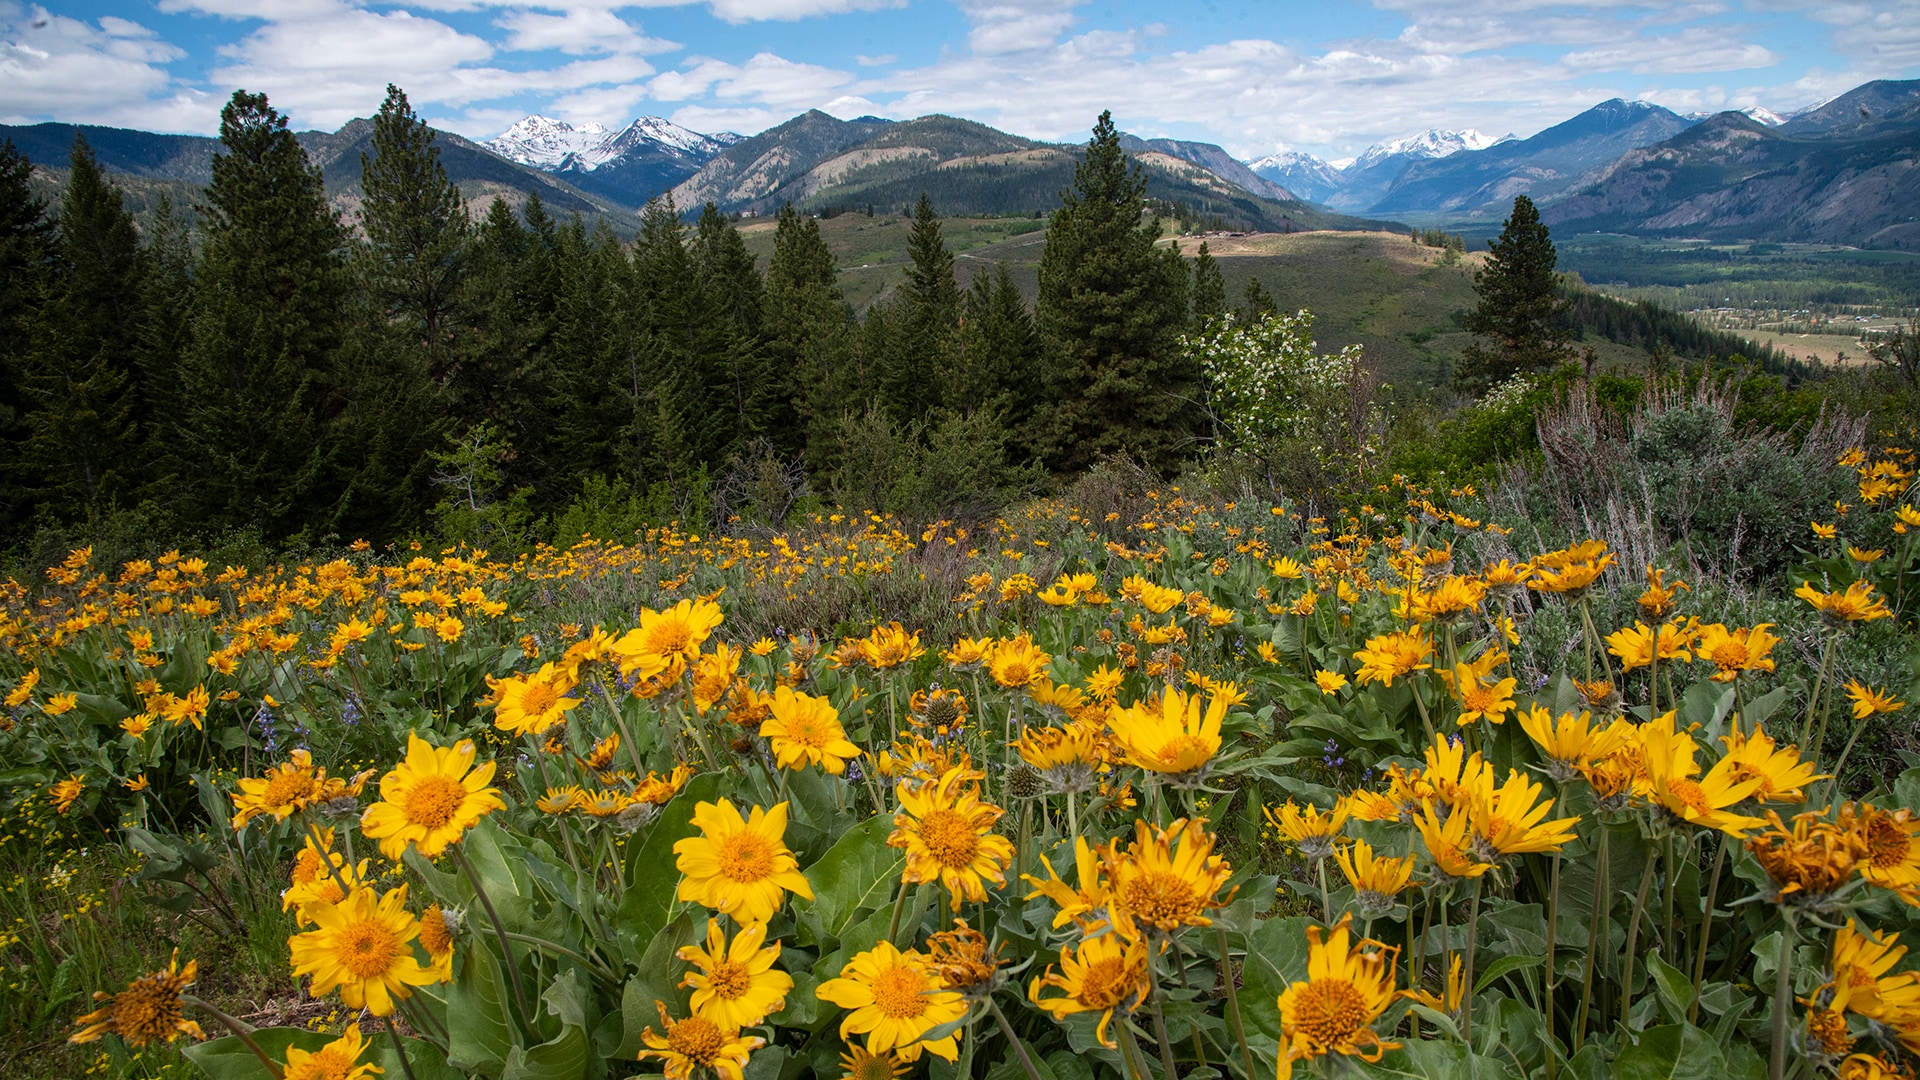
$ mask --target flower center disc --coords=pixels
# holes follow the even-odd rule
[[[525,692],[521,704],[522,711],[530,715],[544,714],[556,704],[559,695],[551,685],[543,682],[530,685]]]
[[[466,797],[466,790],[460,783],[446,776],[430,775],[419,780],[407,794],[404,806],[405,814],[410,823],[436,829],[443,827],[451,821]]]
[[[880,972],[871,983],[876,1006],[887,1018],[896,1019],[919,1017],[926,1009],[928,1001],[923,992],[928,989],[926,978],[918,971],[910,967],[896,966]]]
[[[1127,883],[1123,895],[1126,906],[1136,917],[1161,926],[1183,923],[1197,911],[1198,907],[1192,886],[1179,876],[1162,871],[1150,871],[1136,876]]]
[[[745,965],[729,959],[721,959],[707,976],[708,987],[720,998],[731,1001],[744,996],[750,988],[751,978]]]
[[[743,832],[735,834],[722,844],[718,857],[721,875],[734,882],[749,883],[761,881],[772,874],[774,854],[772,847],[765,839],[754,833]]]
[[[710,1021],[696,1016],[671,1024],[668,1036],[670,1048],[702,1066],[711,1065],[726,1041],[720,1029]]]
[[[920,836],[933,858],[943,866],[956,868],[971,866],[979,846],[979,838],[972,825],[965,817],[951,810],[941,809],[931,813],[921,820],[919,827]]]
[[[1115,1007],[1125,999],[1132,982],[1128,977],[1124,959],[1115,957],[1097,960],[1088,965],[1081,979],[1080,1000],[1091,1009],[1106,1009]]]
[[[400,943],[397,935],[383,923],[368,920],[351,923],[341,931],[338,939],[337,956],[339,963],[357,978],[364,980],[381,976],[389,970],[399,951]]]
[[[1363,1026],[1366,1016],[1364,1000],[1358,989],[1347,979],[1322,979],[1312,980],[1296,1002],[1293,1019],[1296,1027],[1318,1045],[1331,1046],[1345,1042]]]

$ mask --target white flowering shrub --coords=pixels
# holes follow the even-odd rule
[[[1334,353],[1320,353],[1311,335],[1313,314],[1304,310],[1246,321],[1229,314],[1210,320],[1203,331],[1182,339],[1189,356],[1198,361],[1207,379],[1212,407],[1226,447],[1261,458],[1309,456],[1318,468],[1311,482],[1295,475],[1296,482],[1353,484],[1381,448],[1388,424],[1373,394],[1382,388],[1363,361],[1361,345],[1352,345]]]

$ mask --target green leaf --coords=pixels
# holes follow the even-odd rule
[[[500,1080],[580,1080],[585,1076],[589,1060],[589,1040],[584,1028],[568,1024],[555,1039],[531,1048],[516,1048],[509,1053]]]
[[[1346,1060],[1360,1065],[1359,1074],[1372,1077],[1403,1077],[1424,1080],[1520,1080],[1509,1065],[1501,1060],[1477,1056],[1459,1043],[1435,1040],[1410,1042],[1383,1055],[1379,1062],[1368,1064],[1354,1057]]]
[[[614,1057],[633,1060],[643,1046],[642,1033],[649,1025],[657,1027],[660,1023],[655,1001],[664,1001],[672,1011],[680,1008],[685,999],[677,985],[684,966],[675,956],[679,948],[696,942],[706,926],[705,918],[696,919],[692,912],[681,915],[661,930],[647,946],[637,965],[638,971],[626,983],[621,995],[622,1031],[620,1046]]]
[[[1898,809],[1906,809],[1920,812],[1920,767],[1906,769],[1894,780],[1893,791]]]
[[[1683,1023],[1696,992],[1690,977],[1661,958],[1657,951],[1648,955],[1647,962],[1657,987],[1663,1008],[1669,1019],[1675,1023]]]
[[[889,905],[894,897],[905,862],[904,853],[885,844],[893,824],[889,818],[876,816],[847,832],[819,860],[804,870],[814,891],[814,900],[795,900],[795,909],[816,916],[824,933],[836,939],[842,937],[860,912]]]
[[[272,1075],[253,1052],[235,1035],[186,1046],[183,1053],[212,1080],[272,1080]],[[291,1046],[314,1052],[333,1040],[334,1036],[299,1028],[264,1028],[253,1031],[252,1036],[263,1052],[278,1062],[285,1062],[287,1048]]]
[[[1242,975],[1243,981],[1239,996],[1242,1015],[1247,1026],[1275,1039],[1280,1037],[1279,1017],[1273,1003],[1289,984],[1305,979],[1308,944],[1305,931],[1314,922],[1304,917],[1287,917],[1266,920],[1249,936]]]
[[[450,1034],[448,1060],[455,1068],[497,1076],[516,1040],[508,1019],[503,975],[490,949],[475,946],[460,950],[460,971],[447,992],[447,1022]]]
[[[389,1037],[369,1037],[373,1048],[368,1058],[384,1070],[382,1076],[403,1080],[410,1075],[406,1067],[410,1067],[413,1080],[464,1080],[465,1074],[449,1065],[437,1046],[420,1039],[410,1038],[403,1039],[407,1058],[404,1067]]]
[[[1718,1045],[1706,1032],[1685,1023],[1652,1028],[1641,1035],[1639,1043],[1624,1048],[1612,1063],[1611,1080],[1725,1080],[1727,1063]]]
[[[1544,958],[1540,956],[1525,956],[1513,955],[1499,958],[1487,967],[1485,971],[1478,976],[1474,990],[1476,996],[1501,977],[1514,971],[1538,966],[1544,962]]]
[[[629,851],[627,858],[627,887],[615,919],[615,930],[630,961],[639,961],[639,953],[671,919],[680,875],[672,869],[677,861],[672,849],[675,843],[700,831],[691,821],[697,803],[713,801],[719,788],[720,775],[709,773],[694,777],[678,795],[664,806],[642,843]]]

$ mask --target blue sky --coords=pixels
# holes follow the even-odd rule
[[[212,134],[220,105],[236,87],[263,92],[299,126],[329,129],[376,109],[390,80],[437,126],[487,138],[530,112],[615,126],[639,115],[660,115],[697,130],[756,132],[806,109],[904,118],[944,111],[1034,138],[1079,140],[1104,107],[1126,131],[1216,141],[1245,159],[1285,148],[1347,158],[1374,142],[1438,126],[1527,135],[1609,97],[1644,98],[1684,112],[1762,105],[1783,112],[1824,100],[1869,79],[1920,76],[1920,0],[1620,0],[1583,4],[1519,0],[1375,0],[1371,5],[1240,0],[698,0],[541,0],[65,0],[47,5],[0,0],[0,122],[68,121]]]

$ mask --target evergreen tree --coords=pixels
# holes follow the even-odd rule
[[[929,409],[942,405],[938,392],[955,364],[954,347],[960,312],[960,294],[954,274],[954,257],[944,241],[941,220],[924,191],[917,202],[908,242],[910,261],[906,280],[899,294],[899,325],[896,339],[887,353],[874,355],[868,366],[878,374],[885,406],[897,419],[910,420],[922,418]]]
[[[364,282],[376,312],[384,314],[404,343],[422,352],[433,380],[444,383],[455,363],[454,340],[462,322],[462,283],[470,223],[463,197],[441,164],[433,130],[414,113],[403,90],[389,84],[386,98],[374,119],[370,153],[361,154],[363,200],[359,219],[366,236]]]
[[[33,321],[20,384],[29,434],[22,454],[45,510],[68,520],[100,521],[116,499],[137,489],[142,418],[135,412],[142,398],[137,361],[145,318],[142,302],[147,261],[120,190],[107,180],[84,136],[76,136],[69,162],[69,180],[62,194],[53,259],[55,274],[46,301]]]
[[[1039,271],[1038,322],[1057,361],[1055,444],[1049,462],[1058,471],[1077,471],[1107,452],[1137,453],[1155,468],[1170,469],[1197,433],[1199,372],[1184,356],[1177,340],[1188,319],[1188,270],[1177,249],[1155,250],[1161,227],[1158,217],[1143,219],[1145,177],[1122,150],[1110,114],[1103,112],[1050,225]]]
[[[685,491],[698,466],[718,459],[726,425],[709,400],[709,389],[725,380],[710,368],[722,365],[726,335],[715,311],[709,310],[679,214],[670,196],[650,200],[643,212],[641,231],[632,252],[636,315],[640,315],[651,363],[633,375],[638,397],[646,403],[636,416],[635,444],[647,446],[640,467],[645,474],[666,484],[677,495]]]
[[[1033,318],[1005,262],[999,262],[992,274],[976,273],[965,295],[965,315],[959,350],[962,357],[942,394],[950,409],[961,415],[996,413],[1010,433],[1013,455],[1023,461],[1039,457],[1051,414],[1046,398],[1042,343]]]
[[[534,434],[533,446],[518,445],[515,450],[537,454],[536,474],[546,481],[539,494],[550,504],[583,477],[598,474],[630,481],[640,479],[634,448],[621,442],[631,431],[642,387],[637,384],[643,360],[629,310],[632,299],[630,266],[615,237],[603,223],[589,234],[577,215],[558,231],[556,247],[556,307],[548,373],[552,427]]]
[[[705,303],[723,332],[716,363],[709,366],[714,407],[727,415],[722,451],[728,454],[752,439],[768,434],[779,421],[782,402],[782,373],[773,367],[762,337],[765,283],[738,230],[709,201],[698,220],[691,246]]]
[[[779,214],[766,283],[765,326],[769,362],[781,375],[789,404],[773,428],[774,446],[787,456],[805,450],[816,471],[822,471],[832,455],[832,436],[842,412],[856,409],[871,391],[854,362],[849,314],[838,284],[834,258],[821,238],[817,221],[784,204]]]
[[[179,368],[182,405],[175,419],[173,449],[197,519],[211,525],[257,527],[270,537],[282,537],[319,524],[334,502],[316,489],[328,454],[321,397],[343,329],[345,234],[325,198],[323,180],[266,96],[240,90],[222,110],[221,143],[200,213],[204,237],[198,268],[190,339]]]
[[[1479,392],[1517,375],[1549,369],[1570,359],[1571,330],[1561,318],[1566,305],[1555,270],[1557,253],[1532,201],[1525,195],[1517,196],[1500,238],[1489,242],[1491,253],[1485,265],[1474,275],[1478,303],[1466,316],[1462,327],[1481,338],[1463,352],[1454,380],[1463,389]]]
[[[1256,277],[1249,277],[1243,292],[1243,303],[1240,314],[1243,321],[1250,324],[1270,316],[1278,314],[1278,305]]]
[[[1210,253],[1207,242],[1202,240],[1193,265],[1193,289],[1192,312],[1196,328],[1207,320],[1226,314],[1225,283],[1216,260]]]
[[[0,141],[0,460],[18,463],[25,436],[20,369],[35,313],[50,283],[47,278],[51,231],[44,202],[31,190],[30,181],[33,165],[9,140]],[[29,501],[20,480],[0,470],[0,521],[17,528],[29,518]]]

